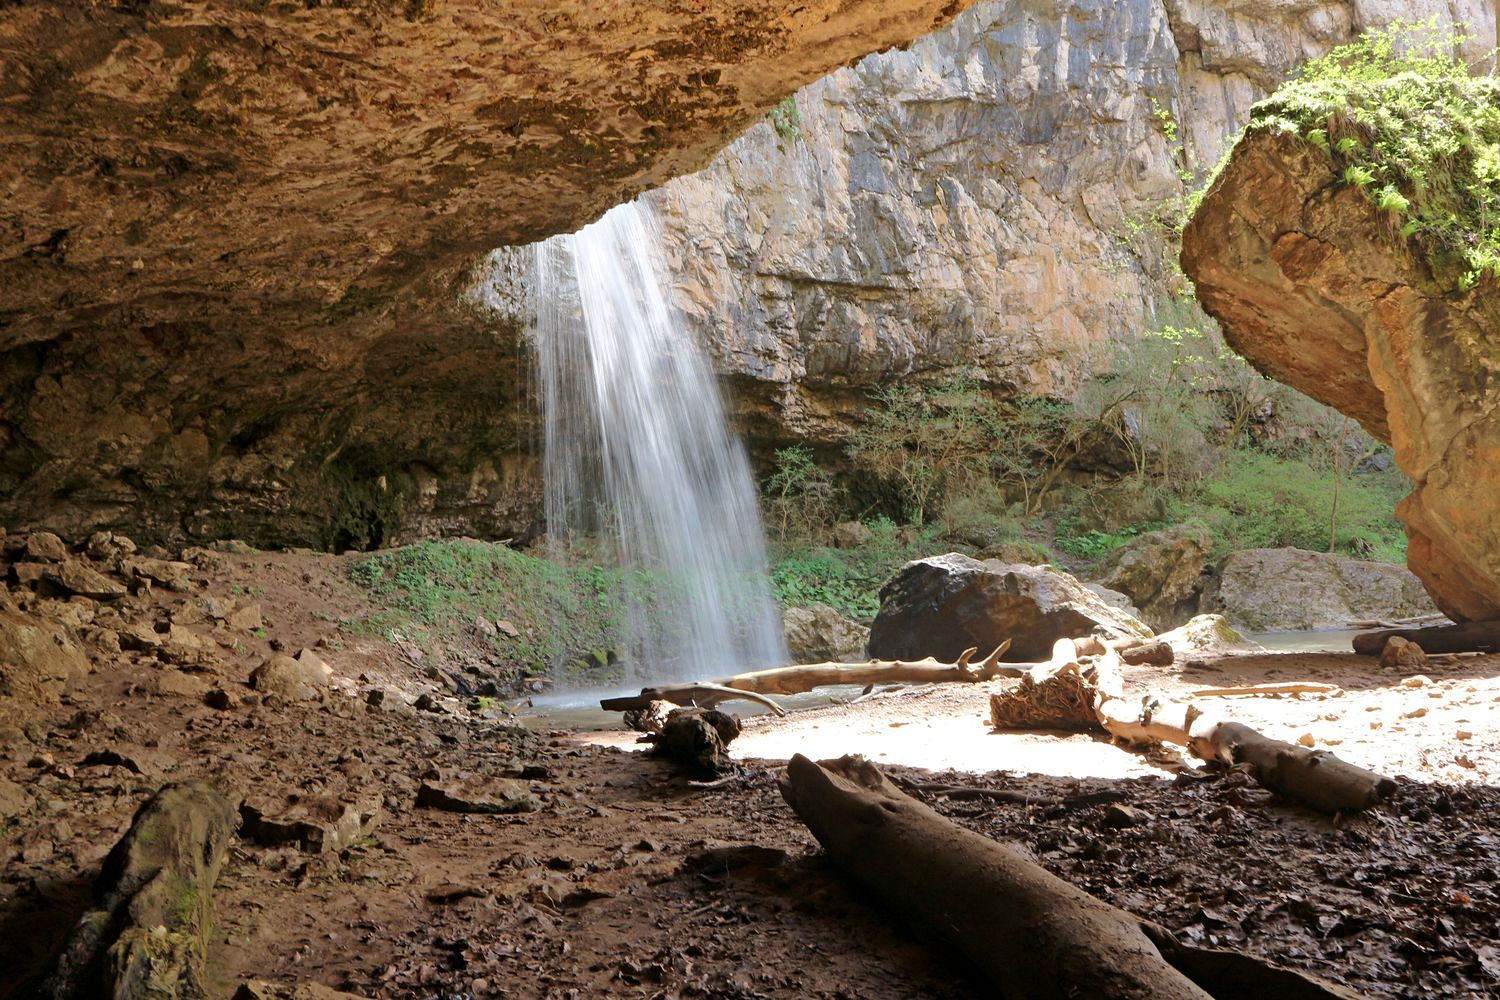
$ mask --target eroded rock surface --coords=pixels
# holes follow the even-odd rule
[[[8,150],[0,172],[0,522],[45,522],[75,536],[92,527],[130,525],[140,538],[242,536],[347,548],[462,527],[502,532],[530,516],[517,397],[524,380],[514,334],[475,317],[459,303],[471,266],[487,251],[574,228],[641,190],[699,166],[787,92],[872,51],[909,41],[951,20],[965,0],[713,4],[637,3],[621,6],[535,0],[486,6],[448,0],[342,5],[85,4],[74,0],[22,0],[0,22],[0,139]]]
[[[1408,562],[1445,613],[1459,620],[1500,618],[1500,516],[1494,475],[1500,455],[1500,339],[1491,289],[1452,294],[1438,291],[1419,256],[1402,252],[1392,240],[1389,226],[1356,187],[1334,184],[1333,166],[1319,150],[1293,137],[1256,133],[1241,142],[1218,183],[1207,195],[1184,236],[1183,262],[1206,309],[1219,319],[1231,344],[1262,371],[1359,420],[1372,435],[1391,444],[1398,464],[1416,486],[1396,510],[1408,528]]]

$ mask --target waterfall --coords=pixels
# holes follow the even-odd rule
[[[537,313],[535,332],[536,377],[544,414],[545,507],[548,535],[556,543],[571,538],[600,541],[607,555],[627,570],[624,644],[636,681],[699,679],[778,664],[787,659],[771,590],[755,488],[744,450],[727,428],[723,404],[709,360],[668,302],[660,241],[649,209],[638,201],[619,206],[575,234],[555,237],[534,246],[532,292]]]

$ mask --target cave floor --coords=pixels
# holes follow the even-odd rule
[[[1246,949],[1379,997],[1500,996],[1500,806],[1495,657],[1432,665],[1429,683],[1408,688],[1355,657],[1244,657],[1131,677],[1168,693],[1210,684],[1332,678],[1346,689],[1340,697],[1236,700],[1226,711],[1294,737],[1307,730],[1348,758],[1402,776],[1399,798],[1368,815],[1334,820],[1279,803],[1239,774],[1209,776],[1168,759],[1146,760],[1080,736],[989,736],[982,722],[983,691],[957,689],[885,696],[750,722],[739,744],[743,772],[718,788],[699,788],[653,757],[597,743],[609,737],[517,721],[440,698],[437,712],[415,710],[394,693],[375,708],[361,694],[373,687],[416,690],[416,667],[398,657],[324,648],[340,679],[319,702],[260,701],[242,685],[260,654],[252,642],[222,661],[218,680],[241,700],[224,711],[161,685],[162,665],[144,654],[104,656],[56,702],[0,718],[6,742],[0,775],[21,787],[30,806],[7,824],[0,889],[0,997],[21,996],[86,904],[90,879],[140,803],[162,782],[201,775],[242,796],[317,794],[381,802],[374,832],[341,850],[317,854],[238,841],[219,880],[209,959],[214,991],[228,997],[243,979],[315,982],[369,997],[962,997],[990,995],[957,958],[884,912],[828,866],[776,791],[777,758],[802,748],[816,756],[858,749],[916,783],[1024,790],[1033,800],[1017,804],[923,792],[935,808],[982,833],[1016,842],[1065,879],[1200,943]],[[199,582],[209,595],[259,587],[269,634],[292,650],[325,634],[343,606],[336,560],[314,556],[235,556]],[[415,806],[417,785],[434,774],[518,775],[524,767],[539,810],[510,816],[460,814]],[[129,764],[83,765],[90,753],[107,750]]]

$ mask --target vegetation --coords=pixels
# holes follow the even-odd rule
[[[1475,77],[1454,53],[1466,37],[1431,20],[1417,25],[1397,22],[1307,63],[1298,76],[1256,107],[1248,129],[1296,135],[1325,152],[1344,184],[1359,188],[1389,220],[1392,232],[1410,239],[1425,254],[1439,280],[1465,290],[1484,278],[1500,278],[1500,82],[1489,76]]]
[[[801,124],[800,111],[794,94],[782,100],[767,113],[767,118],[779,139],[785,142],[794,142],[801,136]]]
[[[350,635],[380,635],[392,641],[409,641],[431,654],[445,653],[445,659],[462,659],[479,654],[500,664],[516,676],[541,674],[556,664],[583,661],[600,665],[613,661],[609,648],[621,633],[622,594],[632,586],[649,595],[658,584],[643,574],[595,567],[568,567],[497,544],[467,540],[433,540],[379,552],[353,565],[349,577],[379,600],[382,611],[340,625]],[[520,635],[512,638],[476,628],[477,619],[498,615],[512,622]]]

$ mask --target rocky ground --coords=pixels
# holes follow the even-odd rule
[[[218,879],[207,946],[209,994],[227,997],[248,980],[315,983],[369,997],[960,997],[989,995],[954,956],[929,945],[830,870],[776,791],[776,757],[825,736],[818,753],[862,748],[912,784],[941,811],[986,834],[1017,841],[1064,878],[1198,941],[1248,949],[1381,997],[1480,997],[1500,994],[1500,756],[1495,657],[1429,665],[1420,684],[1353,657],[1249,658],[1132,675],[1132,683],[1173,691],[1247,680],[1336,677],[1344,695],[1234,702],[1237,716],[1331,743],[1344,755],[1403,776],[1397,800],[1370,815],[1333,820],[1277,803],[1247,780],[1145,761],[1083,737],[987,737],[971,692],[888,696],[749,725],[741,775],[715,788],[696,787],[658,760],[506,714],[502,701],[450,697],[448,675],[420,651],[337,626],[374,609],[347,576],[353,557],[192,550],[173,560],[101,536],[80,553],[42,536],[0,538],[11,581],[0,595],[0,969],[0,997],[28,996],[89,900],[99,866],[138,808],[161,784],[201,776],[242,802],[243,823]],[[958,771],[920,771],[900,765],[901,747],[878,738],[922,730],[914,745],[952,738],[951,760],[977,749]],[[1066,749],[1089,778],[1026,774]],[[1020,789],[1032,798],[1019,804],[976,797],[970,788]],[[1101,754],[1131,762],[1111,772]]]

